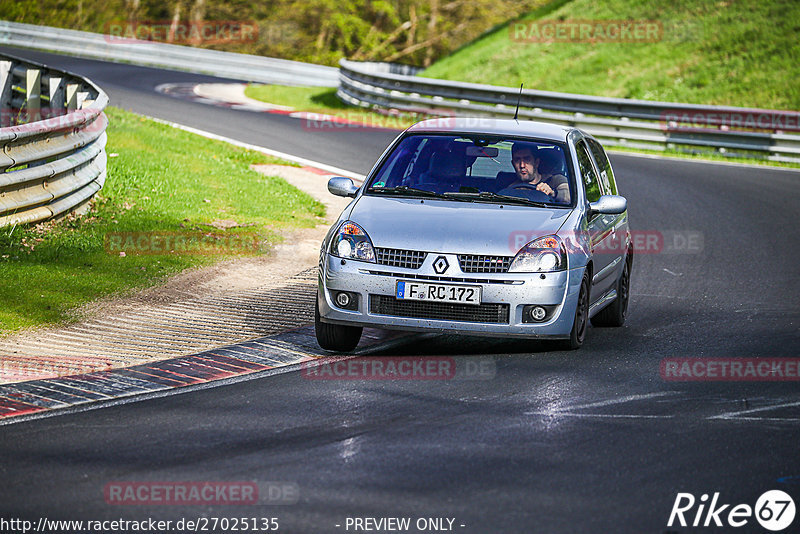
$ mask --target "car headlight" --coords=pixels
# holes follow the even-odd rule
[[[567,261],[566,250],[563,241],[557,236],[552,235],[539,238],[530,242],[520,249],[511,263],[508,272],[548,272],[561,271],[567,269]]]
[[[343,258],[369,262],[375,262],[376,258],[373,246],[369,237],[361,227],[350,221],[345,221],[339,228],[335,236],[331,241],[330,252],[335,256]]]

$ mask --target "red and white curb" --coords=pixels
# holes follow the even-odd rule
[[[43,415],[48,412],[172,390],[211,383],[318,360],[322,363],[329,360],[317,344],[312,325],[267,337],[210,350],[192,355],[124,368],[56,378],[43,379],[4,385],[0,386],[0,425],[25,416]],[[366,329],[356,353],[377,349],[397,341],[399,335],[378,330]]]

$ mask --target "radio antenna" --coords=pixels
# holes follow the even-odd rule
[[[518,120],[518,115],[519,107],[521,96],[523,85],[521,82],[520,87],[520,91],[518,97],[518,101],[516,107],[514,116],[514,120]]]

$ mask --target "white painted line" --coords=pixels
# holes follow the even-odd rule
[[[800,406],[800,401],[795,401],[795,402],[766,406],[739,411],[731,412],[709,417],[708,419],[746,419],[744,418],[738,417],[742,415],[761,412],[790,407]],[[760,419],[758,418],[746,418],[749,419]]]
[[[769,417],[736,417],[725,420],[732,421],[740,421],[763,422],[800,422],[800,418],[791,418]]]
[[[625,403],[635,401],[669,396],[678,394],[678,392],[672,391],[665,391],[646,394],[630,395],[628,396],[585,404],[566,407],[555,411],[557,412],[564,411],[572,411],[576,410],[607,406]]]
[[[533,415],[557,417],[597,418],[618,419],[670,419],[676,417],[673,415],[655,415],[633,414],[606,414],[584,413],[573,413],[577,410],[609,406],[627,403],[634,401],[651,399],[675,395],[679,393],[675,391],[664,391],[654,393],[630,395],[622,397],[578,405],[555,409],[551,411],[538,411],[524,412],[525,415]]]
[[[365,178],[364,175],[319,162],[259,146],[247,143],[199,129],[153,117],[145,116],[145,117],[158,123],[163,124],[208,138],[221,141],[237,146],[294,162],[307,166],[319,169],[337,175],[351,178],[358,181],[363,182]]]
[[[692,296],[685,296],[665,295],[653,294],[635,293],[637,294],[631,293],[630,296],[635,297],[640,297],[657,298],[662,299],[666,298],[679,299],[693,299],[697,297]]]
[[[529,415],[535,415],[565,417],[594,418],[608,418],[612,419],[616,418],[625,419],[670,419],[676,417],[673,415],[649,415],[627,414],[603,414],[581,413],[571,413],[556,411],[552,412],[525,412]]]

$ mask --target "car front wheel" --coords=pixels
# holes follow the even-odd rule
[[[584,273],[579,293],[577,306],[572,329],[570,334],[570,338],[564,341],[562,345],[565,350],[575,350],[581,347],[584,341],[588,327],[589,317],[589,282],[588,273]]]
[[[318,304],[318,302],[315,302],[315,332],[318,343],[322,349],[330,351],[341,352],[350,352],[357,346],[362,334],[362,327],[358,327],[325,323],[321,321]]]

